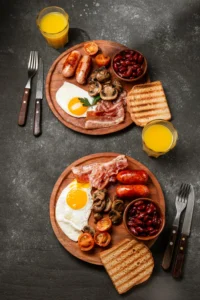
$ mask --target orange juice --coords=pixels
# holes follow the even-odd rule
[[[176,144],[178,138],[178,134],[172,123],[164,120],[155,120],[150,122],[143,128],[142,135],[143,145],[143,149],[149,156],[158,157],[166,153],[170,150],[174,148]]]
[[[42,34],[45,38],[47,40],[48,44],[57,49],[63,47],[68,41],[68,34],[69,28],[68,15],[61,8],[55,7],[49,7],[40,12],[39,17],[38,15],[37,23]]]
[[[57,33],[62,31],[67,25],[67,21],[65,17],[60,13],[54,12],[46,14],[43,18],[42,18],[40,22],[40,26],[41,30],[47,33]]]
[[[150,126],[144,133],[143,139],[147,147],[154,151],[159,152],[166,152],[171,147],[173,140],[173,136],[171,132],[166,126],[158,124],[157,124]]]

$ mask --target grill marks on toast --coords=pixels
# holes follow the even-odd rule
[[[139,267],[134,271],[130,271],[129,276],[125,277],[123,277],[123,279],[117,282],[120,282],[116,286],[119,292],[119,293],[123,293],[128,290],[132,287],[141,283],[145,281],[144,278],[145,276],[146,280],[150,277],[150,276],[152,272],[152,267],[153,269],[154,264],[150,262],[146,263],[148,264],[142,265]]]
[[[103,263],[111,279],[117,290],[120,294],[125,292],[135,285],[139,284],[147,280],[150,276],[154,267],[154,263],[151,252],[149,250],[143,243],[133,240],[125,239],[119,244],[105,251],[101,252],[100,256]]]
[[[164,103],[154,103],[156,102],[148,104],[143,104],[139,107],[135,106],[137,107],[132,106],[130,107],[134,107],[134,109],[135,113],[140,112],[152,110],[157,109],[164,109],[168,110],[168,108],[166,104]]]
[[[130,112],[132,120],[139,126],[144,126],[150,121],[156,119],[171,120],[171,115],[165,95],[162,85],[160,81],[150,83],[137,85],[132,88],[127,97],[128,111]]]
[[[110,254],[110,251],[104,251],[100,253],[101,258],[103,259],[105,263],[109,263],[112,264],[112,262],[113,261],[109,260],[117,256],[121,255],[132,248],[132,246],[137,244],[138,243],[134,240],[135,243],[132,245],[127,243],[127,239],[123,240],[120,244],[115,245],[117,246],[112,247],[112,250]],[[113,263],[114,264],[115,264],[114,260]]]

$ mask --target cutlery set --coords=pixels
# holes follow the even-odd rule
[[[176,211],[176,215],[172,226],[171,233],[164,255],[162,263],[163,270],[169,270],[172,265],[172,276],[175,278],[180,278],[182,275],[186,246],[187,239],[190,234],[192,218],[193,212],[195,195],[194,194],[194,187],[190,184],[181,184],[178,194],[175,201]],[[183,212],[186,208],[183,224],[181,231],[180,230],[180,219]],[[176,246],[176,251],[175,249]],[[172,262],[173,259],[173,264]]]
[[[28,64],[28,80],[26,85],[24,89],[24,93],[22,98],[22,102],[19,115],[18,121],[18,125],[23,127],[26,123],[30,94],[31,89],[32,79],[37,72],[38,71],[37,81],[36,88],[36,97],[35,104],[34,121],[33,132],[34,136],[39,136],[41,133],[41,107],[43,96],[43,63],[41,57],[39,60],[38,52],[36,51],[31,51],[30,54]]]

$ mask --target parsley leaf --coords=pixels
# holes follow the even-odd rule
[[[87,98],[78,98],[84,107],[85,105],[86,107],[95,105],[101,98],[100,95],[98,95],[94,97],[93,98],[92,105]]]
[[[101,99],[100,95],[96,95],[98,96],[93,97],[93,101],[92,105],[94,105]]]
[[[84,107],[85,106],[91,106],[91,105],[88,99],[86,98],[78,98]]]

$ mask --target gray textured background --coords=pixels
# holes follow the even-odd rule
[[[199,149],[200,123],[199,119],[200,103],[199,67],[200,33],[200,1],[178,0],[121,1],[117,0],[89,1],[46,1],[0,0],[0,95],[1,152],[0,160],[1,172],[0,177],[1,191],[0,210],[0,300],[21,300],[38,299],[45,300],[84,299],[116,299],[161,300],[181,300],[190,299],[195,300],[200,298],[199,269],[200,271],[199,188],[200,181],[199,176],[200,162]],[[54,117],[45,100],[43,104],[43,135],[35,139],[32,134],[34,104],[36,77],[34,80],[27,125],[23,128],[17,127],[17,122],[23,88],[27,79],[27,63],[30,50],[37,50],[44,61],[45,76],[52,63],[60,53],[49,47],[45,42],[36,27],[35,19],[40,9],[50,5],[62,6],[70,15],[70,42],[66,48],[88,39],[106,39],[113,40],[139,50],[147,57],[151,80],[162,80],[173,116],[173,122],[179,133],[179,139],[177,147],[167,155],[156,159],[149,158],[142,150],[141,139],[141,128],[132,126],[121,132],[103,137],[96,137],[83,135],[66,128]],[[104,269],[80,261],[72,256],[59,244],[51,228],[49,217],[49,200],[52,189],[58,177],[65,168],[76,159],[89,154],[106,151],[119,152],[129,155],[143,163],[157,176],[164,191],[167,209],[166,214],[166,228],[152,249],[155,260],[155,269],[152,277],[147,283],[133,289],[122,297],[118,295]],[[162,270],[160,266],[170,227],[175,213],[174,202],[175,194],[181,182],[190,182],[194,184],[196,196],[192,233],[189,240],[183,280],[177,281]]]

